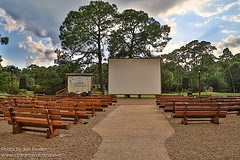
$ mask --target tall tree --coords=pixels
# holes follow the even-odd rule
[[[193,88],[191,89],[195,89],[194,86],[198,85],[196,76],[198,75],[198,71],[201,70],[201,82],[207,81],[206,78],[207,70],[213,63],[216,58],[213,54],[213,51],[216,50],[216,46],[212,46],[210,42],[194,40],[168,54],[162,56],[165,62],[173,62],[177,64],[177,66],[183,66],[181,67],[185,69],[181,72],[179,70],[178,74],[192,79],[191,83]]]
[[[223,53],[220,57],[219,55],[219,62],[220,64],[227,73],[226,79],[229,79],[230,78],[231,85],[229,86],[232,86],[232,90],[235,94],[235,85],[232,72],[231,70],[233,57],[234,57],[231,51],[227,48],[226,47],[223,51]]]
[[[239,94],[240,88],[240,72],[239,74],[240,67],[240,63],[238,62],[233,62],[231,65],[230,70],[232,74],[231,80],[233,81],[232,85],[235,85],[231,87],[233,87],[233,91],[236,92],[238,92]]]
[[[117,16],[118,24],[114,30],[113,30],[109,40],[109,45],[108,49],[110,53],[110,57],[127,57],[131,58],[136,57],[153,57],[152,53],[162,51],[162,50],[170,40],[169,36],[170,28],[166,25],[162,25],[157,21],[153,18],[148,16],[148,14],[142,11],[136,11],[132,9],[127,9]]]
[[[177,57],[177,62],[175,63],[178,63],[183,66],[186,70],[187,71],[191,70],[197,66],[199,70],[203,70],[205,64],[204,60],[204,56],[207,55],[212,55],[213,51],[217,49],[214,45],[213,47],[210,42],[203,41],[199,42],[198,40],[194,40],[183,46],[178,49],[177,49],[165,56],[166,59],[170,61],[176,59],[173,57]],[[213,55],[212,57],[214,57]]]
[[[68,14],[63,23],[60,27],[60,37],[62,48],[69,54],[73,56],[77,56],[78,62],[91,63],[97,59],[98,68],[99,72],[100,85],[102,94],[104,94],[104,88],[102,74],[102,64],[104,53],[104,47],[106,43],[107,36],[109,35],[110,31],[114,25],[114,17],[117,13],[117,9],[116,5],[111,5],[107,2],[99,1],[91,1],[89,5],[81,6],[78,11],[72,11]]]

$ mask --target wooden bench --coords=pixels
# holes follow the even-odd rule
[[[228,114],[235,114],[240,115],[240,105],[232,105],[234,106],[229,106],[228,109]]]
[[[117,103],[117,102],[116,98],[114,98],[111,96],[106,95],[104,96],[94,95],[96,96],[94,96],[80,97],[82,96],[78,97],[79,96],[67,97],[70,99],[86,100],[100,100],[101,106],[102,107],[108,107],[109,105],[113,105],[113,103]]]
[[[188,124],[188,121],[209,121],[212,123],[219,124],[219,118],[225,118],[227,113],[228,107],[223,107],[218,103],[186,103],[181,105],[175,106],[174,114],[173,112],[172,117],[175,118],[182,118],[181,121],[182,124]],[[206,120],[207,117],[210,120]],[[188,119],[191,118],[190,120]]]
[[[221,106],[224,107],[228,107],[230,108],[229,111],[230,113],[231,110],[231,107],[236,106],[239,106],[238,103],[231,101],[210,101],[205,99],[199,100],[201,99],[193,99],[189,100],[175,100],[171,101],[171,100],[165,102],[164,112],[174,112],[174,108],[177,106],[181,106],[182,104],[189,103],[195,104],[202,103],[200,104],[207,103],[205,104],[217,103]],[[232,109],[233,112],[235,110],[233,109]],[[236,111],[236,107],[235,108]]]
[[[188,97],[180,95],[160,95],[162,96],[157,96],[156,104],[161,108],[161,106],[165,106],[164,105],[163,103],[167,100],[180,99],[184,98],[188,98]]]
[[[0,102],[0,117],[3,118],[4,116],[3,112],[3,108],[4,102]]]
[[[67,101],[83,102],[84,102],[86,106],[91,107],[91,108],[94,107],[95,111],[101,111],[105,110],[103,108],[108,106],[109,105],[105,102],[102,102],[102,100],[97,98],[84,98],[82,97],[77,99],[75,98],[67,98]]]
[[[104,109],[101,105],[101,100],[97,99],[88,99],[90,98],[86,99],[81,98],[79,99],[71,98],[68,98],[64,99],[60,99],[57,101],[61,103],[63,102],[67,103],[76,104],[79,106],[79,105],[83,107],[83,103],[84,105],[84,109],[85,107],[86,111],[91,112],[92,116],[96,116],[96,111],[104,111]]]
[[[28,108],[8,107],[3,107],[4,112],[5,120],[7,120],[10,125],[12,125],[12,133],[15,134],[21,133],[23,131],[29,131],[36,132],[47,133],[47,138],[52,138],[52,137],[60,135],[60,133],[59,129],[69,129],[70,127],[70,123],[66,123],[62,122],[62,118],[60,114],[59,110],[44,109]]]
[[[18,100],[11,104],[11,105],[15,107],[22,108],[33,108],[48,109],[52,109],[59,110],[63,121],[71,121],[75,124],[82,122],[82,119],[89,119],[89,117],[86,113],[86,110],[82,107],[77,106],[74,104],[62,103],[58,103],[55,101],[49,102],[36,100],[32,101],[26,100]]]
[[[190,97],[192,98],[188,98],[174,99],[169,99],[165,101],[164,106],[164,112],[173,112],[174,109],[176,105],[179,105],[177,104],[181,105],[185,103],[201,103],[205,102],[207,103],[211,102],[209,100],[205,100],[198,98],[194,98]]]
[[[89,119],[89,117],[86,112],[86,107],[85,109],[84,104],[74,103],[75,104],[70,103],[66,103],[62,102],[61,103],[55,102],[48,102],[47,101],[46,106],[49,109],[53,109],[58,110],[60,111],[60,115],[64,118],[62,119],[68,121],[73,121],[75,125],[76,124],[83,121],[81,120],[83,119]]]

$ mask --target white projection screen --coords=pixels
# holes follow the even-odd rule
[[[118,59],[110,58],[108,62],[108,89],[109,94],[139,94],[137,95],[146,94],[154,94],[156,95],[161,94],[161,70],[160,59],[145,59],[141,58],[135,59],[137,58],[127,59]]]

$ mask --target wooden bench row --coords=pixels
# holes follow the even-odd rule
[[[182,124],[188,124],[188,121],[209,121],[212,123],[219,124],[219,118],[226,118],[226,116],[228,109],[229,108],[221,106],[221,104],[217,103],[182,103],[184,104],[179,104],[176,106],[172,115],[173,118],[179,118],[183,119],[181,121]]]
[[[227,114],[235,114],[240,115],[240,101],[239,97],[203,97],[205,96],[199,97],[198,97],[176,96],[159,96],[156,102],[159,106],[160,108],[164,108],[164,112],[173,112],[172,115],[173,118],[181,118],[181,123],[184,124],[188,124],[188,121],[209,121],[212,123],[219,124],[219,118],[225,118]]]
[[[228,112],[226,113],[231,114],[235,114],[239,115],[240,111],[240,105],[233,102],[196,102],[188,101],[182,102],[170,101],[167,103],[165,103],[164,112],[174,112],[176,107],[181,106],[186,103],[190,103],[192,106],[199,105],[206,106],[204,105],[209,105],[209,106],[217,104],[222,107],[227,107]]]
[[[76,119],[88,119],[90,115],[95,116],[96,114],[94,108],[85,106],[85,104],[83,103],[72,103],[60,102],[56,102],[50,101],[52,102],[38,101],[34,101],[34,103],[30,101],[24,101],[18,102],[20,101],[15,101],[14,103],[10,102],[6,102],[5,106],[7,105],[12,107],[25,108],[35,108],[54,109],[59,109],[62,114],[62,116],[67,117],[71,117],[75,119],[73,123],[77,123]]]
[[[45,133],[47,134],[46,138],[51,138],[55,136],[58,136],[60,133],[59,129],[69,129],[70,127],[70,123],[63,122],[62,119],[61,115],[59,110],[49,109],[26,108],[8,107],[3,107],[3,108],[5,119],[11,126],[12,124],[12,133],[15,134],[21,133],[23,131],[29,131]],[[36,129],[36,128],[40,128],[41,129]]]
[[[169,96],[158,96],[157,101],[156,99],[157,106],[158,104],[160,108],[164,108],[165,104],[166,103],[170,101],[183,102],[190,102],[188,101],[195,102],[230,102],[238,104],[240,104],[240,98],[238,97],[221,97],[205,96],[183,96],[171,95]]]
[[[84,107],[89,114],[91,112],[92,116],[95,116],[96,114],[95,110],[96,111],[102,111],[106,110],[101,106],[101,104],[99,100],[89,100],[91,99],[86,100],[82,100],[74,99],[76,100],[70,99],[72,100],[67,99],[63,99],[56,101],[43,101],[26,99],[28,100],[22,99],[13,99],[15,100],[9,99],[11,100],[5,101],[5,103],[11,104],[17,107],[22,107],[20,106],[26,107],[28,104],[31,108],[31,106],[41,105],[41,106],[46,108],[47,107],[51,107],[55,102],[56,106],[58,103],[60,106],[63,105],[67,106],[68,105],[74,105],[81,106],[83,109]]]
[[[2,114],[6,121],[14,127],[12,133],[15,134],[19,133],[25,130],[29,131],[42,132],[47,133],[47,138],[51,138],[60,134],[59,129],[69,129],[70,125],[70,121],[76,124],[83,121],[81,120],[89,118],[89,115],[95,116],[97,111],[102,111],[104,110],[100,102],[102,102],[96,98],[97,99],[59,99],[56,101],[44,101],[38,100],[31,98],[26,98],[20,97],[22,98],[10,98],[6,101],[0,103],[0,117]]]
[[[102,108],[103,107],[107,107],[108,105],[112,105],[113,103],[117,103],[116,97],[110,96],[111,95],[101,96],[97,95],[93,96],[89,96],[85,97],[79,96],[64,95],[60,96],[32,96],[28,97],[24,96],[9,96],[9,99],[18,99],[16,100],[24,99],[35,100],[52,101],[56,101],[64,99],[76,99],[80,100],[78,99],[85,100],[100,100]]]

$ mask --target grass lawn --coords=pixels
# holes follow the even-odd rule
[[[201,92],[201,95],[205,95],[218,96],[240,96],[240,93],[230,93],[216,92]]]
[[[201,95],[218,96],[226,96],[224,97],[231,96],[240,96],[240,93],[233,93],[219,92],[201,92]],[[163,93],[162,95],[178,95],[178,93],[169,93],[171,94],[165,93],[167,94]],[[187,92],[183,92],[183,93],[181,91],[181,96],[183,94],[185,96],[187,95]],[[193,95],[199,95],[198,91],[197,93],[193,93]]]
[[[240,96],[240,93],[231,93],[215,92],[201,92],[201,95],[217,96],[225,96],[223,97],[232,96]],[[155,95],[141,95],[141,98],[155,98]],[[179,95],[179,93],[163,93],[160,95]],[[138,98],[138,95],[130,95],[131,98]],[[182,95],[187,96],[187,92],[183,92],[183,94],[181,91],[180,95]],[[118,98],[123,98],[126,96],[124,95],[117,95]],[[199,95],[198,91],[197,93],[193,93],[193,95]]]
[[[6,94],[0,94],[0,98],[7,98],[9,96]]]

